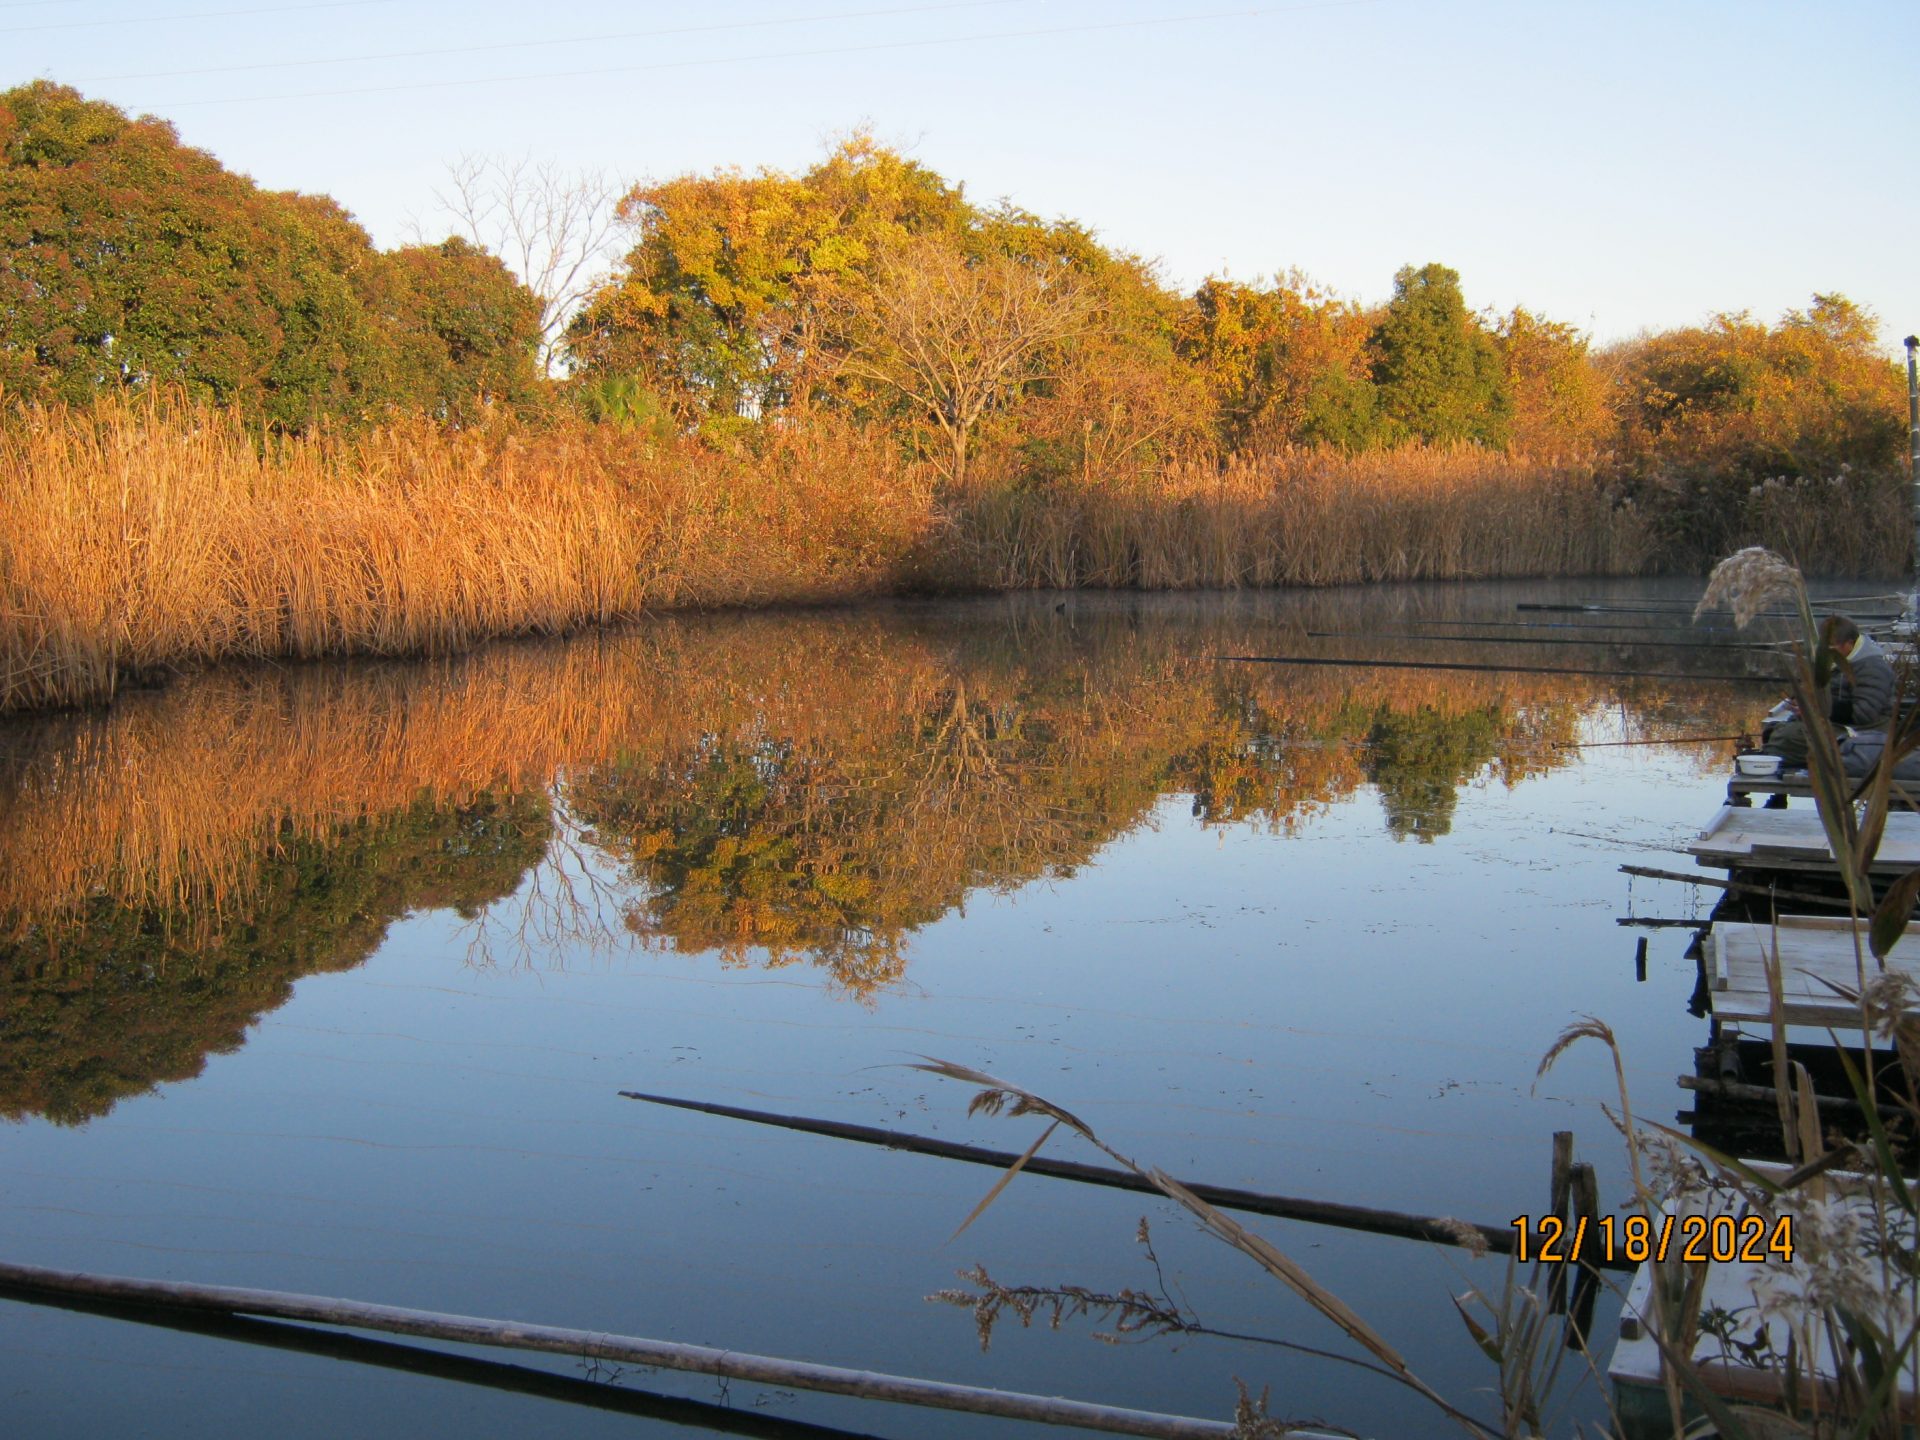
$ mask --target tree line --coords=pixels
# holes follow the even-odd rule
[[[628,250],[561,327],[555,304],[469,238],[381,250],[335,200],[264,189],[181,142],[173,128],[45,81],[0,93],[0,390],[11,402],[87,402],[105,394],[165,386],[289,429],[423,411],[455,425],[569,416],[751,448],[774,426],[842,424],[891,436],[953,491],[989,486],[1018,492],[1148,480],[1169,466],[1308,446],[1351,454],[1408,446],[1469,447],[1556,460],[1587,456],[1622,501],[1647,505],[1675,546],[1712,547],[1759,486],[1892,475],[1902,456],[1901,372],[1877,347],[1875,319],[1844,296],[1823,294],[1771,324],[1740,313],[1598,349],[1575,327],[1519,308],[1497,317],[1469,308],[1457,272],[1439,263],[1406,266],[1378,305],[1333,295],[1294,273],[1259,284],[1216,278],[1184,293],[1080,223],[970,199],[962,186],[858,133],[802,173],[725,171],[637,185],[618,202]],[[558,286],[550,263],[535,284]]]

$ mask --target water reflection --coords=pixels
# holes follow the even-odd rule
[[[245,904],[208,914],[183,913],[158,903],[124,904],[103,895],[89,897],[55,926],[32,926],[0,951],[0,1116],[15,1120],[37,1113],[64,1124],[104,1115],[120,1098],[199,1073],[207,1055],[238,1049],[250,1024],[288,1000],[294,979],[357,966],[377,948],[394,920],[416,909],[451,908],[470,913],[509,894],[545,851],[550,818],[542,796],[488,797],[442,808],[424,799],[395,814],[357,821],[324,836],[292,837],[258,862]]]
[[[1511,784],[1575,761],[1583,726],[1605,716],[1611,737],[1738,729],[1754,692],[1689,683],[1527,674],[1220,665],[1218,654],[1308,651],[1307,627],[1337,618],[1382,632],[1410,615],[1457,613],[1461,592],[1388,592],[1235,604],[1020,603],[680,621],[564,645],[504,647],[454,662],[221,673],[129,700],[105,715],[41,720],[0,733],[0,1114],[83,1121],[157,1082],[195,1075],[207,1054],[234,1048],[300,975],[355,966],[406,913],[448,907],[535,936],[531,911],[567,902],[569,925],[747,965],[815,964],[855,998],[903,977],[911,934],[978,892],[1068,875],[1179,793],[1205,823],[1290,829],[1370,786],[1394,837],[1426,844],[1446,835],[1464,786]],[[1394,640],[1364,653],[1501,665],[1495,647]],[[1322,641],[1322,654],[1361,654],[1351,638]],[[1646,651],[1644,669],[1672,669],[1672,652]]]

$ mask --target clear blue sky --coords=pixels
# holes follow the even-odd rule
[[[984,198],[1090,223],[1108,243],[1161,260],[1167,278],[1185,286],[1215,272],[1251,279],[1294,267],[1350,296],[1384,299],[1399,265],[1437,260],[1461,270],[1470,304],[1503,310],[1517,302],[1610,339],[1746,308],[1767,319],[1838,289],[1878,312],[1887,344],[1920,327],[1913,121],[1920,28],[1918,0],[1791,4],[1561,0],[1349,0],[1238,6],[1195,0],[1013,0],[918,4],[880,0],[437,2],[430,0],[0,0],[0,84],[48,76],[123,107],[173,119],[185,139],[269,186],[331,193],[388,245],[407,239],[412,216],[432,226],[432,189],[458,154],[528,154],[639,179],[728,166],[803,168],[833,135],[862,123]]]

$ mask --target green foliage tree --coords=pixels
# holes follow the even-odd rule
[[[1418,269],[1404,267],[1395,277],[1395,293],[1373,334],[1372,379],[1377,387],[1382,438],[1391,444],[1411,440],[1445,444],[1467,442],[1504,447],[1510,435],[1512,402],[1495,342],[1465,306],[1456,270],[1430,263]]]
[[[455,237],[438,244],[409,247],[376,256],[368,271],[367,297],[391,330],[396,360],[390,394],[393,401],[453,419],[472,419],[493,403],[522,407],[532,402],[541,388],[541,376],[536,357],[542,313],[542,303],[507,271],[498,259]]]
[[[1496,704],[1448,714],[1427,705],[1399,711],[1383,704],[1377,710],[1368,731],[1368,779],[1378,788],[1389,832],[1396,840],[1412,836],[1425,844],[1449,833],[1461,788],[1496,759],[1507,723],[1504,707]]]
[[[0,385],[15,398],[85,402],[111,389],[163,384],[291,426],[325,415],[365,415],[389,404],[421,404],[456,413],[477,398],[525,398],[532,342],[515,282],[489,257],[445,248],[383,256],[344,210],[326,198],[269,192],[180,141],[174,129],[43,81],[0,93]]]

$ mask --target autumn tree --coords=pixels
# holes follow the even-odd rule
[[[1362,450],[1376,440],[1379,401],[1369,368],[1374,315],[1359,304],[1327,293],[1299,274],[1283,277],[1270,296],[1274,332],[1256,361],[1249,438],[1265,443],[1324,444],[1351,451]]]
[[[594,295],[568,332],[573,354],[588,372],[638,375],[688,418],[756,414],[785,404],[819,374],[810,322],[826,295],[863,288],[878,262],[915,234],[958,231],[965,209],[960,192],[931,171],[856,133],[805,174],[726,171],[635,187],[620,203],[619,214],[638,238],[614,277]]]
[[[1222,445],[1232,450],[1275,445],[1330,445],[1349,450],[1365,449],[1375,439],[1377,401],[1371,374],[1370,340],[1376,317],[1360,304],[1331,295],[1295,271],[1264,288],[1223,280],[1209,280],[1193,295],[1181,348],[1206,377]]]
[[[1177,350],[1204,387],[1217,438],[1224,449],[1239,449],[1250,435],[1260,404],[1259,372],[1264,356],[1278,329],[1271,293],[1249,284],[1217,277],[1208,279],[1191,295],[1178,329]]]
[[[1903,534],[1898,489],[1903,475],[1904,377],[1899,366],[1877,349],[1874,317],[1841,295],[1816,295],[1809,310],[1789,312],[1773,327],[1744,313],[1718,315],[1705,324],[1638,338],[1602,354],[1619,420],[1617,439],[1622,480],[1650,520],[1669,563],[1697,563],[1758,540],[1791,548],[1766,522],[1768,502],[1804,485],[1832,486],[1800,504],[1809,515],[1855,514],[1852,525]]]
[[[1840,294],[1822,294],[1804,311],[1790,311],[1772,328],[1746,313],[1717,315],[1704,326],[1677,329],[1627,343],[1608,356],[1628,462],[1643,473],[1678,470],[1753,478],[1830,474],[1841,466],[1884,467],[1898,462],[1904,428],[1900,367],[1877,350],[1877,322],[1871,314]]]
[[[1510,439],[1516,450],[1540,456],[1591,449],[1610,432],[1612,419],[1607,406],[1605,381],[1590,359],[1588,338],[1569,324],[1547,320],[1518,306],[1497,325],[1495,338],[1512,407]]]
[[[1069,479],[1103,483],[1152,473],[1172,454],[1186,452],[1207,441],[1207,399],[1199,376],[1178,351],[1184,303],[1161,282],[1152,263],[1108,248],[1087,227],[1067,219],[1046,220],[1005,202],[979,213],[956,239],[961,252],[977,263],[1010,258],[1042,274],[1069,276],[1090,319],[1065,344],[1053,346],[1047,372],[990,412],[989,425],[1004,432],[1002,471],[1028,485]]]
[[[1390,443],[1412,440],[1443,444],[1470,442],[1504,447],[1511,431],[1511,399],[1495,342],[1465,306],[1457,271],[1430,263],[1418,269],[1406,266],[1396,274],[1394,294],[1372,336],[1372,379],[1377,389],[1383,439]]]
[[[966,483],[970,450],[981,421],[996,410],[1011,406],[1038,383],[1060,372],[1063,346],[1089,330],[1097,303],[1086,282],[1067,266],[1036,265],[1002,252],[972,260],[943,240],[924,237],[883,260],[871,289],[842,297],[836,310],[841,374],[895,399],[938,438],[939,468],[956,488]]]

